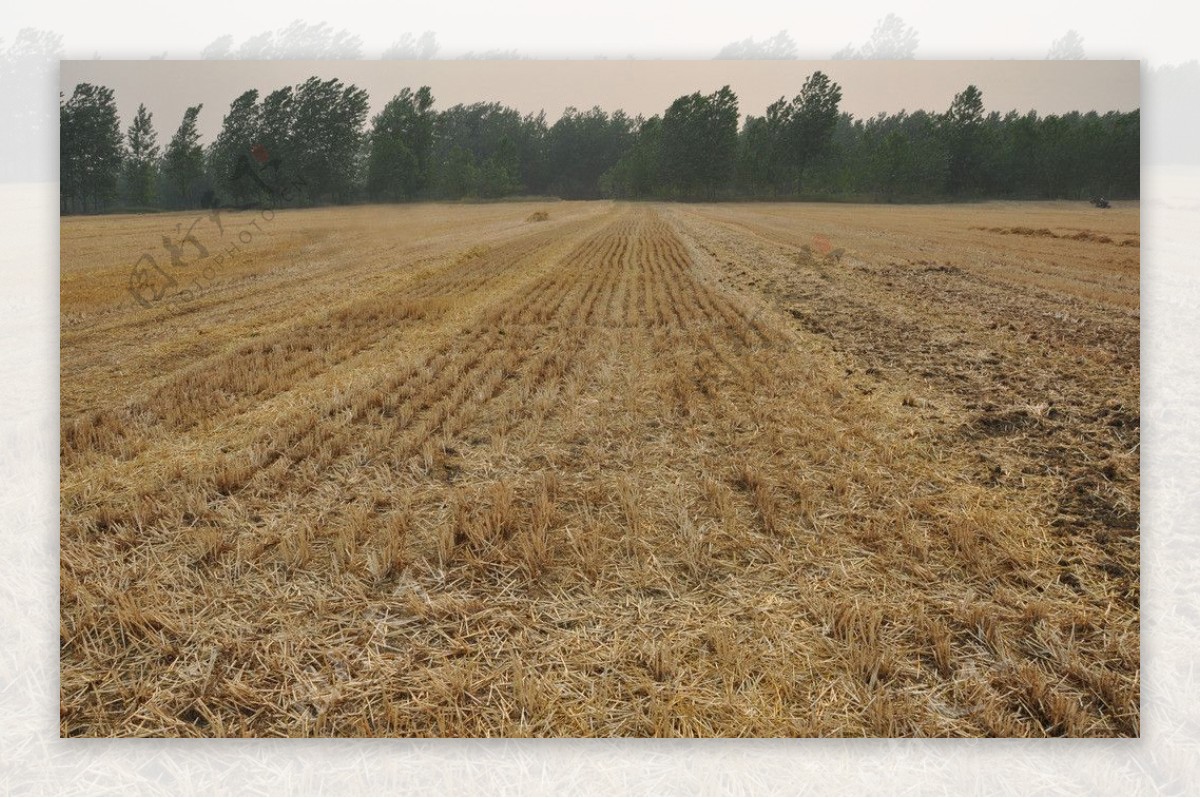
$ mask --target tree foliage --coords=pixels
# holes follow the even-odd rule
[[[703,95],[698,92],[676,99],[663,116],[661,127],[660,156],[661,162],[660,176],[668,193],[681,198],[714,198],[731,184],[736,162],[739,113],[737,98],[728,85],[711,94]]]
[[[202,189],[199,184],[201,179],[205,174],[205,167],[203,150],[199,143],[200,136],[197,126],[197,119],[202,108],[202,104],[186,108],[182,122],[166,148],[163,160],[163,175],[173,194],[174,204],[189,207],[198,204]]]
[[[526,190],[542,190],[546,176],[540,166],[544,161],[544,140],[546,133],[544,116],[522,115],[516,110],[497,103],[476,103],[469,105],[454,105],[436,116],[433,152],[433,194],[445,198],[470,197],[498,197]]]
[[[244,177],[252,149],[262,141],[262,109],[258,102],[259,94],[258,90],[249,90],[240,95],[232,102],[229,110],[223,119],[222,128],[207,152],[208,168],[215,190],[223,196],[232,198],[235,203],[243,203],[262,191],[259,186]]]
[[[101,210],[116,197],[123,155],[123,142],[113,91],[106,87],[83,83],[75,87],[70,99],[60,102],[60,184],[63,210],[72,212]]]
[[[963,91],[957,94],[941,120],[949,161],[948,189],[950,193],[958,195],[978,192],[982,187],[983,179],[982,166],[987,134],[983,124],[984,114],[981,92],[973,85],[968,85]]]
[[[842,97],[840,86],[822,72],[816,71],[806,80],[800,93],[779,111],[782,139],[780,166],[799,184],[808,165],[822,155],[828,149],[838,118],[838,107]]]
[[[611,115],[597,107],[583,113],[569,106],[560,118],[547,132],[545,154],[546,171],[550,176],[547,188],[552,194],[571,199],[593,198],[599,196],[600,178],[615,165],[630,146],[633,133],[633,121],[620,110]]]
[[[397,94],[372,121],[368,164],[367,191],[372,199],[402,200],[417,197],[429,184],[435,117],[433,110],[433,98],[429,87],[423,86],[414,93],[407,87]]]
[[[352,85],[348,86],[335,78],[325,81],[312,77],[296,88],[293,110],[294,133],[289,147],[295,175],[303,175],[306,185],[306,196],[315,201],[345,202],[353,198],[353,190],[358,171],[364,125],[368,109],[368,97],[366,91]]]
[[[602,194],[609,197],[629,198],[653,197],[662,191],[662,118],[656,115],[647,120],[635,120],[636,131],[633,136],[631,145],[614,166],[601,177],[599,185]]]
[[[153,127],[151,114],[143,104],[139,104],[134,120],[127,131],[128,147],[124,163],[123,178],[125,198],[128,203],[135,206],[149,206],[154,199],[158,177],[158,162],[160,149],[157,144],[157,134]]]
[[[1134,198],[1139,196],[1140,113],[1134,112],[1047,114],[987,111],[979,88],[968,84],[941,113],[921,110],[858,119],[840,110],[842,88],[820,70],[809,75],[792,98],[783,97],[739,125],[739,100],[729,87],[677,97],[661,115],[631,118],[621,111],[568,109],[550,126],[543,113],[525,114],[496,102],[461,104],[437,111],[430,87],[401,89],[366,126],[367,92],[351,84],[315,78],[265,94],[248,90],[233,101],[212,144],[202,148],[196,124],[201,105],[190,108],[159,161],[150,112],[142,106],[128,131],[128,152],[122,172],[124,146],[110,89],[80,83],[69,100],[60,101],[62,212],[101,210],[115,201],[119,175],[127,202],[171,207],[267,201],[298,204],[479,198],[548,193],[565,198],[617,197],[704,200],[739,198],[823,198],[892,201],[985,198]],[[156,194],[145,189],[157,171],[162,185]]]

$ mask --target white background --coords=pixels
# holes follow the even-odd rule
[[[0,51],[9,46],[23,26],[61,33],[64,58],[195,58],[219,36],[231,33],[236,44],[299,19],[358,35],[363,58],[375,58],[405,32],[435,31],[442,57],[508,49],[530,57],[710,58],[731,41],[789,31],[800,57],[823,58],[849,44],[862,45],[881,16],[895,12],[920,33],[919,58],[1040,58],[1069,28],[1080,32],[1088,57],[1143,60],[1142,333],[1143,735],[1141,740],[1085,741],[91,741],[58,739],[57,551],[58,547],[58,250],[56,121],[57,64],[22,64],[0,84],[0,108],[19,106],[37,135],[3,130],[1,159],[22,167],[25,183],[0,183],[0,487],[0,794],[671,794],[1057,794],[1200,794],[1200,685],[1195,668],[1200,639],[1198,499],[1200,395],[1199,250],[1200,171],[1195,128],[1200,91],[1168,93],[1157,69],[1196,58],[1195,26],[1180,18],[1184,4],[1108,2],[970,4],[955,0],[892,0],[864,3],[658,3],[645,0],[579,4],[540,0],[475,3],[206,2],[44,2],[3,8]]]

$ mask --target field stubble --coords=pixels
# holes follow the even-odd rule
[[[410,735],[481,736],[1138,735],[1137,249],[1120,245],[1137,231],[1136,209],[1096,215],[1056,205],[907,210],[786,206],[625,206],[561,203],[532,225],[538,207],[509,205],[280,212],[260,250],[246,253],[217,290],[176,316],[120,306],[121,247],[153,224],[140,219],[66,220],[63,231],[63,314],[104,321],[62,336],[61,733],[66,736]],[[1054,227],[1062,236],[994,232]]]

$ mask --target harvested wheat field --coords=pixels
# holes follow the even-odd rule
[[[1139,735],[1139,222],[1136,204],[1101,211],[1082,203],[994,203],[964,206],[664,205],[595,203],[432,205],[222,213],[219,222],[197,213],[63,219],[61,245],[61,735],[70,736],[1132,736]],[[130,297],[130,268],[145,251],[178,283],[144,308]],[[174,266],[161,239],[195,235]]]

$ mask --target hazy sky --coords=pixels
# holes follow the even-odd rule
[[[566,107],[621,109],[632,115],[661,113],[676,97],[696,91],[709,93],[728,83],[739,98],[740,113],[759,115],[779,96],[794,97],[809,74],[820,68],[843,87],[842,109],[860,118],[905,109],[945,110],[956,93],[972,82],[981,89],[987,111],[1035,110],[1042,114],[1081,111],[1131,110],[1139,107],[1140,68],[1137,61],[667,61],[663,60],[545,61],[134,61],[62,61],[60,86],[68,96],[78,82],[100,83],[114,90],[123,127],[128,125],[140,101],[152,112],[161,145],[166,143],[188,105],[205,104],[199,119],[204,144],[212,141],[232,100],[245,90],[256,88],[263,94],[286,85],[297,84],[311,76],[335,77],[368,90],[372,116],[404,86],[430,85],[439,110],[461,102],[498,101],[525,113],[545,110],[551,124]]]

